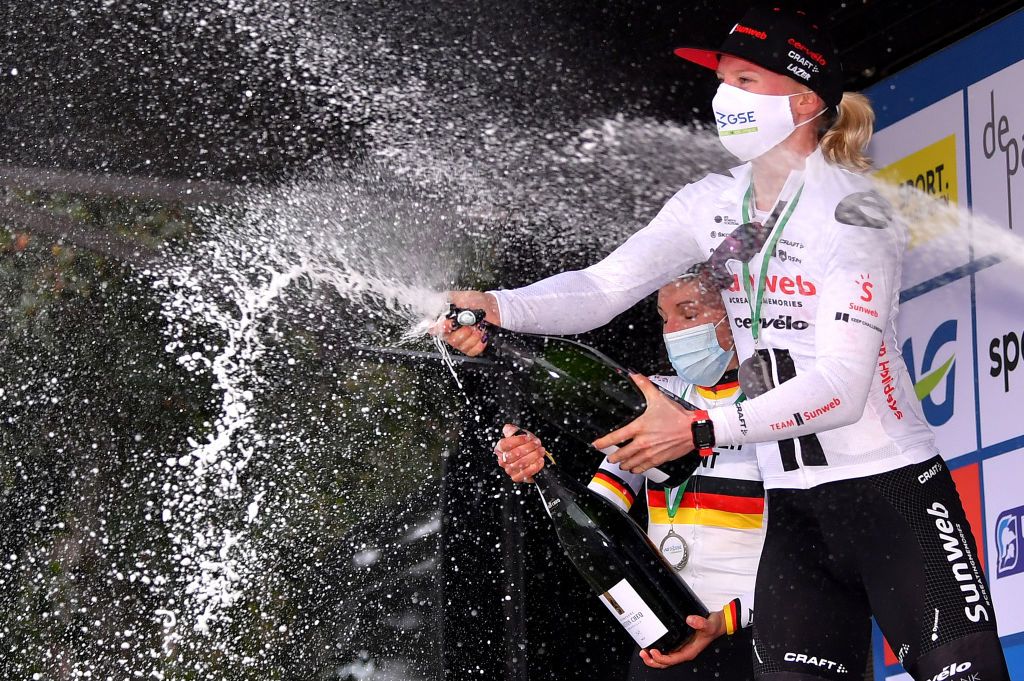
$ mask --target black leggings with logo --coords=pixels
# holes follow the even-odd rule
[[[808,490],[768,490],[768,530],[757,576],[754,635],[754,665],[757,678],[773,681],[823,679],[839,681],[857,680],[864,669],[870,641],[870,618],[872,614],[903,665],[916,681],[1010,680],[996,630],[995,615],[975,543],[958,494],[945,463],[938,457],[926,462],[867,477],[827,483]]]

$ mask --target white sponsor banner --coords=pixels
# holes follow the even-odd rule
[[[958,92],[899,121],[876,133],[869,148],[878,176],[891,183],[912,184],[916,189],[949,205],[966,207],[965,144],[963,94]],[[928,280],[967,263],[970,256],[967,235],[967,216],[938,217],[918,211],[904,212],[909,228],[908,247],[903,266],[902,287],[907,288]]]
[[[976,273],[977,336],[979,369],[978,374],[982,446],[996,444],[1024,434],[1024,422],[1022,406],[1024,402],[1024,291],[1020,284],[1024,279],[1024,267],[1011,262],[1004,262]]]
[[[1024,62],[1019,62],[976,83],[968,88],[968,101],[971,147],[970,154],[973,211],[1024,236],[1024,89],[1020,86],[1024,78]]]
[[[975,402],[974,397],[972,328],[969,279],[965,277],[950,284],[928,292],[901,304],[898,319],[898,328],[902,354],[921,404],[916,406],[936,435],[936,443],[946,460],[977,450]]]
[[[963,145],[964,115],[962,93],[957,92],[875,133],[868,148],[869,155],[873,160],[876,168],[883,168],[892,164],[949,135],[954,134],[961,139],[958,147],[959,159],[963,160]],[[960,178],[960,196],[966,187],[964,178]]]
[[[925,192],[965,209],[970,201],[972,214],[941,221],[938,230],[911,229],[902,282],[904,291],[927,281],[940,286],[902,304],[898,330],[923,413],[936,435],[936,443],[947,459],[993,446],[1012,451],[980,461],[986,568],[1001,636],[1024,633],[1024,448],[1017,443],[1024,434],[1024,289],[1024,264],[1000,263],[959,279],[957,269],[973,260],[988,266],[990,257],[1024,254],[1024,207],[1024,76],[1023,43],[1006,37],[1020,34],[1024,13],[1016,13],[898,76],[870,89],[885,124],[869,148],[880,176],[890,182],[913,183]],[[1020,643],[1006,644],[1012,677],[1024,679],[1019,663]],[[893,665],[877,675],[879,679],[910,681],[910,676]],[[891,123],[894,114],[903,115],[921,101],[931,101],[932,94],[949,96]],[[998,58],[978,60],[976,54],[998,44]],[[944,285],[936,278],[951,271],[953,282]],[[970,304],[973,280],[975,308]]]
[[[984,498],[986,525],[986,569],[995,606],[999,636],[1005,636],[1024,631],[1024,567],[1024,540],[1022,534],[1024,517],[1024,450],[1018,450],[983,461]]]

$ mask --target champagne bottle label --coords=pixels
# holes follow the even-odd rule
[[[600,599],[641,648],[645,648],[651,645],[668,632],[667,628],[629,583],[624,578],[601,595]]]

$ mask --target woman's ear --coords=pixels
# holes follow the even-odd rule
[[[817,114],[823,110],[826,106],[823,100],[815,92],[809,91],[792,97],[793,106],[794,112],[800,115],[808,116]]]

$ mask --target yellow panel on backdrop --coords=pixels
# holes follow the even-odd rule
[[[958,206],[958,173],[955,135],[949,135],[876,171],[876,176],[895,185],[903,185],[914,188],[925,195],[942,200],[945,205]],[[909,220],[909,249],[915,248],[958,227],[960,223],[947,212],[930,209],[925,202],[912,201],[912,196],[902,195],[903,210],[911,209],[915,219]]]

